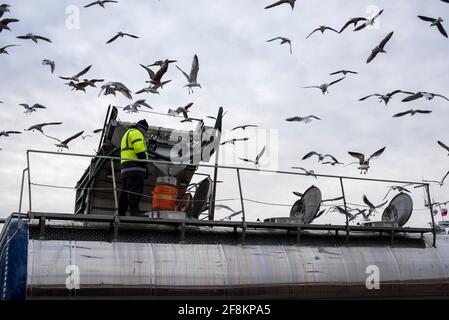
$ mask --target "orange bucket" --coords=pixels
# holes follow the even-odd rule
[[[166,211],[176,211],[176,200],[177,190],[176,179],[172,177],[159,177],[157,180],[156,185],[153,191],[152,208],[153,210]]]

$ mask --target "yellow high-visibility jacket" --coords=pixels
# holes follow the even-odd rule
[[[147,148],[144,136],[137,128],[129,128],[125,133],[121,141],[121,158],[122,172],[124,168],[125,169],[129,168],[146,169],[146,163],[133,161],[128,159],[148,159],[148,155]]]

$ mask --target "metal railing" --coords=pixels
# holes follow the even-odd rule
[[[214,164],[195,164],[179,162],[170,162],[162,160],[154,160],[128,159],[133,161],[157,164],[164,164],[173,166],[179,165],[214,169],[213,189],[209,205],[209,222],[201,220],[185,222],[173,221],[173,223],[191,224],[198,225],[227,225],[222,223],[224,221],[214,221],[214,210],[216,201],[215,197],[217,185],[217,178],[218,170],[222,169],[235,170],[237,176],[239,197],[242,215],[242,223],[236,222],[228,223],[228,225],[233,227],[240,226],[242,230],[244,239],[244,233],[248,226],[255,227],[284,228],[291,229],[296,227],[291,225],[282,225],[278,223],[253,223],[246,221],[246,215],[244,202],[250,200],[243,197],[243,186],[241,180],[241,172],[260,172],[300,176],[308,176],[308,174],[299,172],[230,166]],[[348,208],[344,185],[344,180],[352,180],[372,182],[377,182],[423,186],[424,188],[429,205],[428,207],[433,227],[429,229],[388,227],[351,226],[348,215],[346,215],[346,222],[344,226],[318,225],[301,225],[297,227],[299,238],[299,230],[309,229],[316,230],[329,230],[342,231],[346,232],[346,241],[349,241],[349,235],[351,230],[356,231],[380,231],[391,232],[393,239],[395,232],[407,232],[407,228],[411,232],[421,233],[428,232],[433,232],[433,245],[436,246],[436,229],[430,193],[430,184],[421,182],[357,177],[331,175],[325,174],[314,174],[318,178],[325,178],[338,179],[340,186],[344,209],[347,213]],[[119,161],[124,160],[119,157],[62,152],[57,152],[38,150],[27,150],[27,168],[23,169],[18,216],[19,220],[24,214],[22,211],[22,205],[25,173],[27,174],[28,186],[28,217],[33,214],[32,199],[32,188],[30,158],[30,154],[41,154],[65,156],[78,157],[94,159],[105,159],[110,160],[112,169],[112,189],[114,193],[115,212],[113,220],[116,224],[124,218],[118,216],[117,184],[114,167],[114,161]],[[127,216],[125,220],[136,221],[140,221]],[[157,221],[149,221],[153,224]]]

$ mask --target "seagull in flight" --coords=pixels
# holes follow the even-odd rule
[[[0,7],[0,18],[2,17],[4,13],[9,12],[10,12],[10,8],[9,10],[10,5],[8,4],[1,4]]]
[[[178,107],[177,109],[173,109],[169,108],[168,113],[169,116],[176,116],[182,113],[184,117],[184,120],[189,119],[188,115],[189,109],[194,103],[192,101],[190,104],[189,102],[186,106],[182,107]]]
[[[337,83],[346,78],[344,77],[341,78],[329,83],[330,84],[324,83],[318,86],[312,86],[302,87],[305,88],[316,88],[321,90],[324,96],[327,92],[328,94],[328,88],[332,85]]]
[[[55,69],[55,62],[48,59],[44,59],[42,62],[42,65],[46,65],[50,66],[51,70],[52,75],[53,74]]]
[[[163,88],[163,84],[164,85],[172,81],[170,80],[165,80],[167,81],[163,81],[158,84],[150,85],[149,87],[141,89],[134,94],[149,93],[156,94],[160,94],[158,90],[159,88]]]
[[[19,21],[18,19],[10,18],[6,18],[8,19],[4,19],[0,20],[0,32],[1,34],[2,30],[11,30],[8,25],[10,23],[20,22]]]
[[[432,183],[436,183],[440,185],[441,188],[444,184],[444,181],[449,174],[449,170],[444,176],[441,181],[429,180],[423,180],[423,182]]]
[[[169,64],[171,63],[175,63],[178,61],[176,60],[164,59],[166,60],[158,60],[153,63],[149,65],[146,66],[148,67],[157,66],[161,66],[165,63]]]
[[[201,85],[197,82],[197,77],[199,69],[199,63],[197,55],[195,54],[193,58],[190,74],[188,74],[181,69],[180,67],[176,65],[177,68],[183,73],[186,78],[188,82],[184,87],[188,86],[188,90],[189,94],[194,92],[193,91],[193,87],[200,87],[201,89]]]
[[[335,210],[344,215],[348,216],[348,221],[350,222],[356,218],[357,216],[358,215],[354,215],[347,211],[343,208],[340,206],[336,206],[330,209],[334,211],[336,211]]]
[[[378,157],[384,152],[386,147],[383,147],[377,151],[372,154],[368,159],[365,159],[365,155],[361,153],[357,152],[348,152],[351,156],[357,158],[358,160],[359,167],[357,168],[361,170],[361,175],[362,173],[366,174],[367,173],[370,166],[369,164],[370,160]],[[347,165],[346,166],[353,164],[358,162],[354,162]]]
[[[269,5],[265,7],[265,9],[269,9],[280,5],[283,4],[288,4],[290,5],[292,10],[294,9],[295,1],[297,0],[280,0],[276,2]]]
[[[441,141],[437,141],[438,144],[447,151],[449,152],[449,150],[449,146],[448,146],[442,142]],[[448,157],[449,155],[449,154],[448,152]]]
[[[298,122],[304,122],[306,124],[311,122],[313,120],[311,119],[321,120],[320,118],[313,115],[308,115],[310,116],[303,117],[297,116],[291,117],[286,119],[286,121],[291,122],[295,121]]]
[[[340,32],[334,29],[334,28],[323,25],[320,26],[312,31],[306,38],[307,39],[313,34],[318,31],[320,31],[323,35],[325,31],[328,30],[332,31],[336,33],[338,33]]]
[[[348,70],[339,70],[341,71],[337,71],[330,74],[331,75],[336,75],[341,73],[342,74],[345,76],[348,74],[357,74],[359,73],[354,71]]]
[[[89,4],[84,6],[84,8],[86,8],[96,5],[102,6],[100,7],[105,8],[104,4],[105,5],[107,3],[118,3],[118,1],[112,0],[97,0],[99,1],[95,1]]]
[[[154,109],[148,104],[147,104],[145,99],[139,99],[141,100],[137,100],[133,103],[126,106],[125,106],[123,110],[129,113],[136,113],[138,112],[138,108],[142,107],[146,107],[150,109]]]
[[[396,90],[386,94],[372,94],[367,96],[360,99],[359,100],[359,101],[363,101],[369,98],[374,96],[378,97],[380,104],[383,100],[386,106],[388,104],[392,97],[396,94],[400,93],[409,94],[413,94],[413,93],[406,91],[398,90]]]
[[[220,145],[224,145],[229,143],[235,145],[235,142],[240,141],[247,141],[250,139],[246,137],[244,138],[235,138],[225,141],[221,143],[220,144]]]
[[[371,26],[375,24],[377,18],[383,13],[383,9],[379,11],[374,17],[370,19],[366,19],[364,23],[354,29],[354,31],[359,31],[363,29],[368,26]]]
[[[43,129],[43,127],[50,125],[60,125],[63,123],[61,122],[50,122],[48,123],[44,123],[36,124],[32,126],[25,130],[26,131],[30,131],[34,132],[35,129],[43,134],[44,134]]]
[[[22,36],[18,36],[15,38],[27,40],[31,40],[37,44],[39,39],[40,40],[41,40],[51,43],[53,42],[48,38],[42,36],[31,34],[33,33],[27,33],[26,35]]]
[[[136,39],[140,38],[138,36],[127,33],[122,32],[118,32],[116,35],[106,42],[106,44],[110,44],[111,43],[120,37],[126,37],[124,36],[130,37]]]
[[[340,29],[339,33],[342,33],[346,28],[352,24],[353,24],[354,28],[356,28],[358,23],[361,21],[367,21],[368,19],[364,17],[354,17],[347,21],[344,26]]]
[[[32,106],[30,106],[27,104],[19,104],[19,105],[24,107],[25,109],[24,113],[28,115],[31,115],[32,113],[38,111],[35,109],[46,109],[46,107],[40,104],[37,103]]]
[[[417,113],[424,114],[428,114],[433,112],[430,110],[429,110],[411,109],[410,110],[403,112],[398,113],[392,116],[395,117],[401,117],[410,114],[410,116],[414,116]]]
[[[246,128],[251,127],[259,127],[256,125],[242,125],[235,127],[232,129],[230,130],[233,131],[234,131],[238,129],[246,130]]]
[[[317,177],[313,170],[308,170],[302,167],[298,167],[296,166],[294,167],[290,167],[293,169],[298,169],[303,171],[306,175],[307,176],[313,176],[316,180],[317,178]]]
[[[151,80],[145,82],[161,87],[165,84],[171,81],[171,80],[166,81],[162,82],[161,80],[165,73],[167,72],[169,63],[168,64],[168,60],[166,60],[160,67],[158,71],[156,73],[148,67],[141,64],[139,65],[146,70]]]
[[[119,82],[109,82],[104,85],[101,88],[99,95],[99,97],[104,90],[104,95],[108,95],[111,94],[115,96],[116,96],[116,92],[119,92],[132,101],[132,97],[131,92],[123,83]]]
[[[416,100],[421,98],[424,97],[429,101],[435,98],[435,97],[439,97],[449,101],[449,99],[446,97],[440,94],[438,94],[427,92],[418,92],[416,93],[411,93],[411,95],[403,99],[402,102],[408,102]]]
[[[269,40],[267,40],[267,42],[271,42],[277,40],[281,40],[280,44],[282,45],[283,44],[287,43],[289,44],[290,52],[292,55],[292,51],[291,40],[290,39],[285,37],[279,37],[281,36],[277,37],[276,37]]]
[[[363,201],[369,208],[369,212],[367,216],[369,217],[372,214],[377,212],[376,209],[380,208],[385,205],[388,201],[386,201],[378,205],[373,205],[369,200],[366,195],[363,195]]]
[[[62,151],[64,148],[68,150],[69,150],[68,143],[77,138],[81,136],[84,132],[85,131],[81,131],[66,139],[62,141],[54,137],[53,137],[46,135],[45,136],[54,140],[58,142],[58,143],[54,145],[58,148],[58,152]]]
[[[427,22],[431,22],[431,25],[429,26],[436,26],[441,34],[445,37],[448,38],[448,35],[442,24],[444,21],[441,17],[436,18],[436,19],[434,18],[418,15],[418,19],[419,18],[422,20]]]
[[[265,145],[260,152],[255,159],[255,160],[248,159],[244,158],[238,158],[243,161],[248,162],[254,163],[257,168],[259,165],[260,158],[262,157],[265,151],[266,147]]]
[[[93,65],[90,65],[75,75],[71,77],[64,77],[60,76],[58,77],[64,80],[68,80],[76,82],[79,82],[80,80],[79,78],[88,72],[92,66]]]
[[[382,200],[385,200],[390,192],[393,191],[403,192],[407,192],[410,193],[410,191],[409,190],[404,187],[406,186],[389,186],[388,189],[388,191]]]
[[[0,133],[0,137],[2,136],[9,137],[10,134],[22,134],[22,132],[16,131],[1,131]]]
[[[9,56],[9,53],[5,50],[10,47],[20,46],[18,45],[8,45],[4,47],[0,47],[0,54],[8,54]]]
[[[390,32],[380,43],[380,44],[373,49],[371,53],[366,62],[367,64],[371,62],[379,53],[386,53],[385,49],[384,48],[387,43],[391,38],[393,36],[394,32]]]
[[[313,156],[317,156],[318,158],[318,162],[323,162],[325,158],[330,158],[332,162],[339,163],[337,159],[333,156],[329,154],[325,154],[325,155],[318,153],[314,151],[312,151],[303,156],[304,157],[300,160],[305,160]]]

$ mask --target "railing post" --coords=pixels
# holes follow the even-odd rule
[[[20,196],[19,203],[18,214],[19,214],[18,218],[20,221],[21,217],[22,204],[23,196],[23,190],[24,186],[25,172],[28,171],[28,168],[25,168],[23,171],[22,175],[21,186]]]
[[[210,209],[209,214],[209,220],[214,220],[215,207],[215,203],[217,184],[218,171],[219,151],[219,143],[216,148],[215,157],[214,173],[213,186],[212,195],[211,200],[209,206]]]
[[[347,208],[347,206],[345,194],[343,182],[343,178],[341,177],[338,179],[340,180],[340,184],[343,198],[344,208],[345,212],[348,213]],[[350,233],[349,226],[349,219],[348,214],[345,214],[346,218],[346,242],[348,245],[349,241],[349,231]]]
[[[436,232],[435,221],[433,211],[433,206],[431,201],[429,184],[428,183],[425,185],[425,189],[427,194],[427,200],[429,204],[429,208],[431,217],[432,224],[433,242],[433,246],[436,247]]]
[[[29,213],[33,212],[32,211],[32,202],[31,187],[30,170],[30,161],[29,150],[27,150],[27,162],[28,180],[28,190],[29,196],[28,194],[29,202]]]
[[[243,195],[242,192],[242,188],[240,174],[240,170],[237,168],[236,170],[238,181],[240,197],[241,206],[242,214],[242,221],[245,222],[246,220],[244,205]]]
[[[115,169],[114,162],[111,158],[111,167],[112,175],[113,187],[114,199],[115,207],[114,216],[117,217],[118,217],[118,201],[116,184]]]

